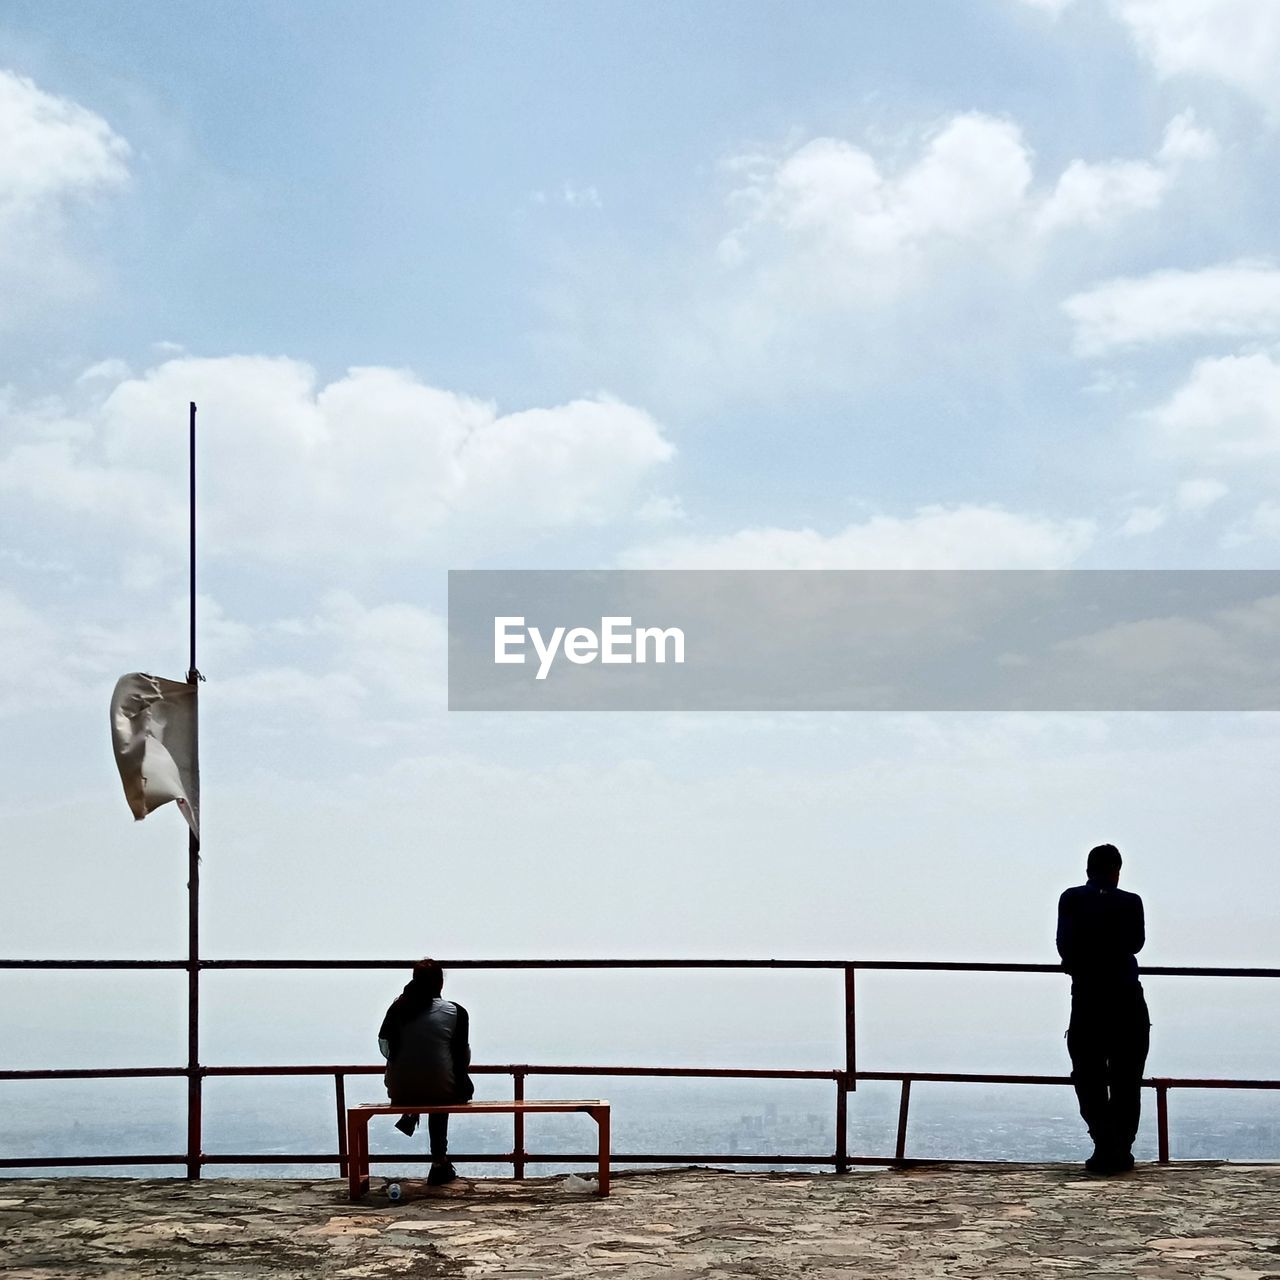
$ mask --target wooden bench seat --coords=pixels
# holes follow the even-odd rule
[[[408,1105],[385,1103],[355,1105],[347,1109],[347,1156],[351,1200],[358,1200],[368,1191],[370,1176],[368,1133],[369,1122],[373,1116],[414,1114],[429,1115],[434,1113],[471,1114],[587,1113],[596,1121],[598,1128],[598,1192],[602,1197],[609,1194],[610,1172],[610,1103],[600,1099],[555,1100],[534,1099],[530,1100],[484,1100],[453,1104]]]

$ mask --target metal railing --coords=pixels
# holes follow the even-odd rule
[[[199,1063],[199,974],[210,970],[408,970],[413,960],[102,960],[0,959],[0,970],[183,970],[188,973],[189,1059],[188,1066],[113,1068],[0,1070],[2,1081],[185,1078],[188,1086],[187,1149],[180,1153],[0,1157],[0,1169],[159,1165],[185,1166],[186,1177],[198,1178],[204,1166],[333,1163],[346,1175],[346,1078],[383,1073],[382,1064],[206,1065]],[[446,969],[555,970],[748,970],[757,969],[838,971],[843,973],[844,1063],[828,1070],[513,1063],[472,1065],[473,1074],[511,1076],[514,1098],[522,1099],[529,1077],[574,1076],[709,1079],[826,1080],[834,1086],[834,1144],[830,1153],[613,1153],[614,1162],[635,1164],[701,1163],[829,1166],[841,1173],[856,1165],[909,1164],[907,1137],[912,1084],[921,1082],[1069,1086],[1069,1076],[939,1072],[865,1071],[857,1066],[857,975],[860,970],[967,973],[1062,973],[1058,965],[1038,964],[851,960],[685,959],[467,959],[442,961]],[[202,1146],[203,1083],[207,1078],[330,1075],[334,1084],[337,1150],[317,1153],[206,1153]],[[897,1082],[901,1088],[893,1154],[851,1154],[848,1148],[848,1095],[861,1082]],[[1168,1096],[1173,1089],[1280,1090],[1280,1080],[1150,1077],[1142,1085],[1155,1091],[1158,1161],[1170,1162]],[[515,1178],[523,1178],[528,1163],[563,1164],[594,1162],[594,1153],[538,1153],[526,1151],[523,1115],[514,1116],[511,1151],[454,1154],[457,1161],[511,1164]],[[1280,969],[1170,966],[1143,967],[1143,977],[1280,978]],[[373,1163],[428,1161],[429,1156],[373,1156]]]

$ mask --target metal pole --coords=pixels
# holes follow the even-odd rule
[[[518,1111],[513,1114],[513,1175],[516,1180],[523,1180],[525,1176],[526,1155],[525,1142],[524,1113]],[[513,1072],[513,1096],[516,1101],[522,1101],[525,1096],[525,1071],[516,1068]]]
[[[199,1062],[199,844],[194,833],[188,832],[188,1046],[187,1078],[188,1082],[188,1111],[186,1164],[188,1180],[201,1177],[202,1137],[202,1081]],[[189,665],[186,681],[193,685],[199,680],[196,649],[196,475],[195,462],[196,404],[190,401],[189,408]]]
[[[906,1140],[911,1086],[911,1079],[906,1077],[902,1081],[895,1153],[895,1160],[902,1161],[905,1157]]]
[[[348,1177],[347,1119],[345,1100],[345,1083],[343,1074],[339,1072],[334,1074],[338,1137],[339,1177]]]
[[[846,1084],[849,1089],[856,1090],[856,966],[850,965],[844,968],[845,1010],[845,1066]]]
[[[847,1133],[848,1129],[847,1100],[848,1093],[846,1079],[842,1077],[836,1080],[836,1125],[834,1163],[836,1172],[842,1174],[848,1171]]]
[[[1158,1154],[1158,1162],[1162,1164],[1168,1163],[1170,1159],[1167,1097],[1168,1091],[1167,1081],[1159,1080],[1156,1083],[1157,1107]]]

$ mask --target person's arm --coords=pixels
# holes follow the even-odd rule
[[[462,1100],[469,1101],[474,1094],[474,1084],[469,1075],[471,1060],[471,1050],[469,1040],[469,1015],[465,1008],[455,1003],[457,1018],[450,1046],[455,1082]]]
[[[1072,973],[1076,957],[1076,932],[1071,891],[1064,891],[1059,900],[1056,937],[1056,947],[1062,963],[1062,967],[1067,973]]]
[[[1145,943],[1145,925],[1144,910],[1141,898],[1133,894],[1133,909],[1130,921],[1130,935],[1128,940],[1129,950],[1136,955],[1143,947]]]
[[[395,1015],[398,998],[388,1009],[378,1032],[378,1046],[383,1058],[389,1061],[393,1053],[398,1047],[398,1030],[397,1021]]]

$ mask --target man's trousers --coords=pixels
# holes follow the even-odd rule
[[[1071,1017],[1066,1041],[1072,1064],[1071,1077],[1083,1118],[1098,1150],[1106,1154],[1129,1154],[1137,1132],[1140,1114],[1140,1084],[1149,1047],[1150,1019],[1141,986],[1128,991],[1098,993],[1073,991]]]

